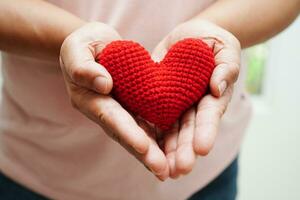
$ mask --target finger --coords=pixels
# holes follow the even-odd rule
[[[140,153],[145,153],[148,151],[150,143],[149,138],[142,128],[140,128],[130,114],[125,110],[121,106],[121,105],[110,97],[105,95],[100,95],[92,91],[87,90],[82,88],[73,91],[72,97],[73,96],[72,100],[73,106],[80,110],[84,114],[97,123],[107,131],[113,133],[112,137],[118,140],[125,141],[123,142],[127,144]]]
[[[85,90],[84,93],[78,94],[77,90],[77,98],[75,97],[74,99],[76,107],[80,109],[84,114],[97,123],[115,140],[124,146],[134,149],[131,152],[137,151],[139,159],[145,165],[161,180],[165,180],[169,174],[167,162],[163,152],[159,148],[154,139],[150,138],[144,130],[139,126],[128,112],[127,112],[114,100],[111,97],[97,94],[90,91]]]
[[[120,141],[119,143],[130,153],[136,157],[146,168],[148,170],[154,174],[159,180],[163,181],[167,179],[169,175],[168,163],[167,162],[165,157],[163,153],[157,146],[157,144],[153,143],[151,143],[148,151],[144,154],[139,153],[135,151],[132,147],[127,144]]]
[[[239,45],[235,45],[227,44],[217,40],[214,40],[214,42],[203,40],[208,44],[213,47],[215,59],[215,64],[216,66],[213,72],[210,82],[210,86],[211,92],[214,96],[218,97],[222,96],[222,95],[228,86],[234,84],[235,82],[238,78],[240,66],[240,50]]]
[[[176,123],[172,129],[167,132],[164,133],[164,139],[165,143],[164,148],[165,155],[166,155],[170,170],[170,177],[173,178],[177,178],[179,174],[176,173],[176,168],[175,157],[177,145],[177,141],[178,135],[179,125],[177,121]]]
[[[169,176],[169,170],[167,158],[166,159],[165,155],[154,140],[151,140],[150,146],[149,147],[149,151],[143,157],[143,161],[151,170],[159,179],[163,181],[167,179]]]
[[[197,107],[196,114],[196,122],[194,140],[194,149],[197,154],[202,156],[207,155],[212,148],[217,134],[221,118],[224,113],[229,102],[232,94],[232,86],[230,86],[225,92],[223,96],[219,98],[209,95],[205,96],[200,102]]]
[[[112,78],[105,68],[101,65],[97,63],[92,59],[86,59],[87,57],[83,58],[83,55],[80,55],[70,63],[65,64],[66,62],[62,60],[61,61],[61,65],[65,66],[64,70],[69,82],[73,82],[72,83],[82,87],[85,87],[86,89],[90,89],[97,92],[101,94],[108,94],[111,90],[113,86],[113,83]]]
[[[177,141],[176,158],[176,171],[180,174],[185,174],[189,173],[192,169],[194,165],[196,156],[193,147],[193,142],[195,127],[195,119],[196,115],[195,112],[195,108],[191,108],[184,114],[181,120],[181,122],[178,139]]]
[[[138,125],[145,130],[150,139],[150,144],[149,151],[143,156],[140,159],[148,169],[156,175],[159,179],[163,181],[168,177],[169,177],[169,169],[167,160],[165,155],[163,151],[162,151],[157,143],[156,139],[156,132],[155,134],[156,129],[150,125],[145,121],[138,117],[137,122],[138,120]]]
[[[84,26],[73,33],[65,40],[62,46],[60,55],[60,59],[63,70],[67,76],[69,80],[67,81],[72,81],[73,83],[93,90],[102,94],[106,94],[109,93],[112,87],[112,79],[110,75],[106,69],[101,65],[95,62],[95,58],[97,54],[101,52],[104,47],[109,43],[114,40],[120,39],[120,37],[115,31],[108,27],[100,23],[91,23],[85,26]]]

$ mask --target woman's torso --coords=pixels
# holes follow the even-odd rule
[[[58,63],[53,63],[4,53],[2,67],[4,83],[2,95],[2,102],[0,117],[0,169],[8,176],[34,190],[56,199],[179,199],[183,199],[196,190],[201,188],[221,172],[236,156],[245,127],[248,121],[250,108],[248,100],[243,91],[243,80],[244,68],[237,85],[231,104],[223,118],[220,132],[214,149],[207,157],[198,159],[196,166],[191,174],[176,181],[171,180],[161,183],[130,155],[117,144],[107,137],[101,128],[73,109],[70,105]],[[48,0],[52,3],[79,16],[85,20],[100,21],[112,26],[126,39],[137,41],[151,51],[160,40],[178,24],[192,17],[212,3],[212,1],[204,0],[192,0],[188,1],[176,0],[168,0],[164,1],[156,0],[149,1],[145,0],[76,0],[72,1],[64,0]]]

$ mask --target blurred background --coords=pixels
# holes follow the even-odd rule
[[[289,28],[271,40],[264,43],[245,50],[243,54],[246,60],[248,66],[248,70],[246,86],[248,91],[252,97],[254,112],[253,117],[242,147],[239,161],[240,165],[239,182],[239,193],[238,200],[300,200],[300,104],[300,18],[298,18]],[[0,57],[0,68],[1,66],[1,55]],[[1,85],[1,75],[0,77],[0,87]]]
[[[254,110],[254,114],[242,147],[240,157],[239,196],[238,200],[300,200],[300,91],[300,18],[298,18],[290,27],[280,34],[269,41],[264,43],[250,48],[245,51],[245,55],[248,66],[247,89],[252,96]]]

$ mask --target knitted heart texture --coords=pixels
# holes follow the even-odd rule
[[[100,54],[96,56],[96,61],[105,67],[111,75],[113,80],[113,84],[112,95],[126,110],[141,117],[149,122],[154,124],[163,131],[169,130],[185,111],[191,107],[203,97],[207,91],[211,75],[215,66],[213,50],[205,43],[201,39],[187,38],[173,44],[161,62],[154,62],[151,58],[150,54],[138,43],[124,40],[114,41],[107,45]]]

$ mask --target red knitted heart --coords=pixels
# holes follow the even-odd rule
[[[196,102],[200,100],[207,90],[210,78],[214,68],[214,56],[212,50],[203,42],[199,39],[193,39],[189,38],[180,41],[171,47],[164,59],[158,63],[154,62],[147,51],[140,44],[130,41],[115,41],[107,45],[102,52],[97,56],[96,60],[105,67],[112,76],[114,85],[112,93],[117,101],[126,109],[152,123],[153,123],[163,130],[169,130],[183,112],[189,108]]]

